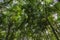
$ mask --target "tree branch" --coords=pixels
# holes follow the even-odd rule
[[[11,28],[13,24],[14,23],[10,22],[9,21],[8,28],[5,40],[10,40],[8,39],[9,37]]]
[[[54,34],[57,40],[59,40],[59,39],[56,32],[55,31],[52,25],[48,19],[47,17],[47,20],[50,26],[51,27]]]

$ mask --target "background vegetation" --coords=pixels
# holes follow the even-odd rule
[[[0,40],[60,40],[60,2],[57,0],[0,0]]]

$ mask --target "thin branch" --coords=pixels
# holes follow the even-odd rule
[[[48,11],[45,10],[49,10],[44,8],[44,10],[46,14],[46,17],[45,17],[48,23],[52,29],[52,31],[54,34],[57,40],[59,40],[59,38],[58,38],[57,33],[55,32],[55,29],[53,28],[53,25],[51,23],[48,18],[47,14],[48,14]],[[44,7],[48,6],[45,4]],[[46,2],[45,2],[46,3]]]
[[[12,23],[11,21],[8,25],[8,28],[5,40],[10,40],[8,39],[10,34],[10,30],[13,24]]]
[[[51,27],[54,34],[57,40],[59,40],[59,39],[56,32],[55,31],[53,27],[48,18],[46,18],[50,26]]]

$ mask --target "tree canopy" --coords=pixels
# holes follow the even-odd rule
[[[59,0],[1,0],[3,1],[0,0],[0,40],[60,40],[60,4]]]

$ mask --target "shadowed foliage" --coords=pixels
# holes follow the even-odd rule
[[[57,1],[51,0],[10,0],[6,1],[8,0],[3,0],[3,2],[0,1],[0,40],[60,40],[60,2],[56,0]]]

